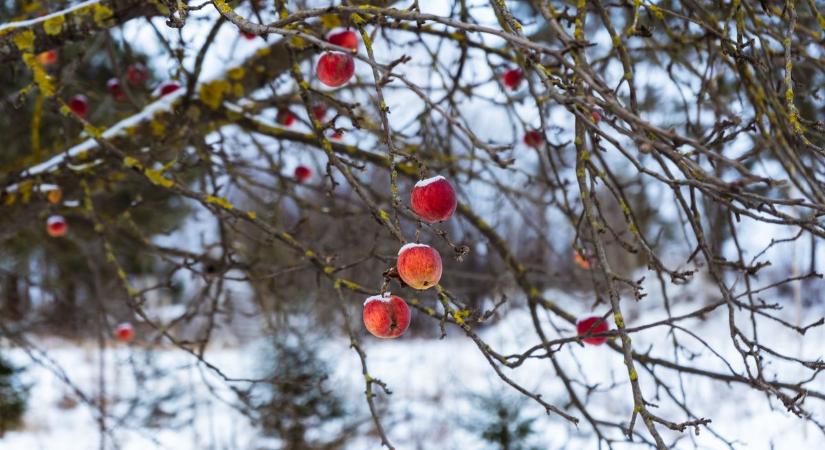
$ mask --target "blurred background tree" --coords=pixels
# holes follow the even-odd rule
[[[20,379],[20,374],[23,369],[16,366],[4,356],[0,355],[0,438],[8,431],[14,429],[20,424],[27,407],[28,391],[28,387],[23,385]]]

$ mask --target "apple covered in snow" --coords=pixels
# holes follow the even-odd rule
[[[442,275],[442,261],[439,252],[428,245],[422,244],[407,244],[402,246],[398,253],[397,266],[397,270],[400,277],[406,284],[415,289],[420,290],[424,290],[432,287],[438,284]]]
[[[123,322],[116,326],[114,334],[117,341],[124,342],[129,342],[133,340],[135,334],[134,329],[131,323],[127,322]]]
[[[411,206],[413,211],[422,219],[430,223],[439,222],[449,219],[457,208],[457,201],[455,192],[452,185],[441,175],[423,180],[416,183],[411,192]]]
[[[404,300],[389,293],[386,293],[380,296],[373,296],[366,299],[363,310],[363,319],[365,326],[370,333],[379,338],[395,338],[401,336],[407,329],[410,323],[410,311],[408,306]]]
[[[59,215],[51,215],[47,220],[46,229],[47,227],[47,233],[52,237],[60,237],[65,236],[68,230],[68,225],[64,217]]]

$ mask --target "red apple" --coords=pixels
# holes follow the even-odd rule
[[[340,29],[338,30],[332,30],[327,36],[327,41],[332,44],[354,50],[358,50],[358,39],[356,33],[351,30],[344,30]]]
[[[353,76],[355,67],[354,60],[351,55],[337,52],[327,52],[320,57],[316,68],[316,74],[319,80],[324,84],[331,87],[337,87],[341,86],[350,80]]]
[[[583,269],[587,270],[591,268],[591,264],[589,258],[584,255],[580,252],[574,252],[574,263]]]
[[[537,130],[531,130],[526,132],[524,136],[523,141],[527,146],[534,148],[539,148],[543,144],[544,140],[543,134]]]
[[[81,118],[85,118],[87,114],[88,110],[88,102],[86,96],[81,94],[77,94],[70,98],[67,103],[68,108],[75,114]]]
[[[159,91],[159,95],[162,97],[172,93],[178,90],[181,86],[177,82],[173,81],[166,81],[160,85],[158,89]]]
[[[313,107],[312,110],[313,115],[319,122],[323,121],[326,116],[326,112],[327,112],[326,106],[322,104],[318,104]]]
[[[449,219],[454,212],[457,206],[457,202],[455,192],[450,183],[442,176],[436,176],[431,178],[419,181],[416,183],[411,192],[411,206],[413,211],[422,219],[430,223],[439,222]]]
[[[442,263],[440,255],[436,249],[424,244],[407,244],[402,246],[398,253],[397,266],[397,270],[400,277],[406,284],[415,289],[424,290],[437,285],[442,275]]]
[[[302,183],[310,178],[312,172],[309,168],[303,165],[298,165],[294,170],[294,177],[298,183]]]
[[[502,81],[507,88],[514,90],[518,88],[523,80],[524,76],[523,72],[519,69],[509,69],[504,73],[502,77]]]
[[[286,127],[289,127],[295,123],[296,117],[292,111],[287,108],[280,108],[277,113],[276,119],[277,123],[278,123]]]
[[[107,89],[116,101],[121,101],[125,100],[126,96],[120,83],[119,78],[114,77],[107,80]]]
[[[129,84],[136,86],[143,86],[149,77],[148,69],[144,65],[140,63],[134,63],[136,64],[129,65],[126,70],[126,78]]]
[[[58,57],[58,53],[56,49],[51,49],[46,51],[42,52],[37,55],[37,60],[41,65],[46,66],[53,64],[57,61]]]
[[[607,322],[600,317],[596,316],[593,316],[586,318],[579,321],[576,326],[578,336],[606,333],[609,328]],[[590,337],[581,339],[586,343],[593,345],[600,345],[607,341],[607,337]]]
[[[407,329],[409,325],[411,317],[409,307],[402,298],[386,293],[381,296],[368,297],[364,303],[363,315],[363,319],[365,326],[370,333],[379,338],[395,338],[401,336]]]
[[[57,215],[51,215],[47,220],[47,233],[52,237],[60,237],[65,236],[68,230],[68,226],[66,221],[63,216]]]
[[[134,329],[131,323],[127,322],[123,322],[116,326],[114,334],[117,340],[121,342],[129,342],[133,340],[135,334]]]

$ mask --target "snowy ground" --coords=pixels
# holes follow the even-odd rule
[[[112,416],[124,420],[119,424],[110,423],[109,448],[132,450],[156,448],[185,449],[230,449],[277,448],[277,442],[263,439],[256,428],[232,407],[237,398],[214,373],[193,363],[193,358],[176,349],[153,349],[150,353],[138,346],[118,346],[106,350],[106,389]],[[461,426],[479,415],[468,393],[499,393],[510,399],[513,391],[499,380],[473,343],[451,328],[445,340],[407,338],[389,341],[365,338],[370,374],[386,382],[393,392],[389,402],[380,401],[388,434],[398,449],[485,449],[478,436],[471,434]],[[681,384],[695,414],[713,419],[712,429],[743,449],[768,449],[825,448],[825,438],[817,428],[786,413],[782,405],[746,388],[690,377]],[[26,379],[32,383],[30,406],[23,429],[9,433],[0,442],[0,448],[15,450],[67,448],[77,449],[98,448],[100,436],[94,409],[82,402],[71,408],[65,404],[66,398],[78,398],[55,373],[29,361],[27,355],[15,350],[15,359],[28,364]],[[632,409],[625,372],[620,356],[606,348],[570,346],[558,355],[571,377],[607,388],[590,395],[589,410],[599,418],[628,421]],[[78,343],[48,339],[36,342],[91,400],[98,392],[100,354],[96,342]],[[344,398],[354,417],[365,414],[360,363],[345,337],[326,338],[319,354],[334,368],[330,384]],[[586,424],[578,432],[554,416],[544,416],[540,407],[526,400],[520,403],[526,417],[536,417],[537,448],[597,449]],[[522,308],[504,312],[504,319],[481,334],[498,351],[507,354],[537,343],[526,313]],[[259,369],[260,341],[244,345],[212,345],[206,359],[230,376],[248,377]],[[533,360],[506,374],[560,407],[566,402],[561,383],[547,360]],[[804,340],[766,322],[759,333],[776,347],[813,359],[823,358],[824,329],[811,330]],[[737,359],[719,315],[721,310],[709,320],[685,323],[738,369]],[[162,396],[177,388],[183,393],[162,406],[169,420],[159,427],[152,427],[146,411],[129,407],[129,399],[149,395]],[[634,336],[634,349],[650,349],[653,355],[673,357],[669,337],[656,329]],[[371,424],[365,420],[358,428],[360,435],[348,448],[361,450],[381,448],[371,432]],[[666,397],[655,399],[652,389],[644,394],[662,405],[658,413],[676,422],[686,419]],[[152,366],[171,371],[167,376],[151,376],[137,388],[133,368]],[[688,435],[700,448],[719,449],[728,447],[704,429],[698,436]],[[725,372],[720,360],[706,350],[690,363],[695,366]],[[800,380],[804,372],[791,366],[774,365],[769,368],[781,380]],[[551,291],[550,295],[574,310],[584,311],[584,300]],[[642,308],[629,315],[630,327],[659,318]],[[686,296],[677,299],[675,313],[695,308],[697,303]],[[804,404],[822,421],[825,404],[811,400]],[[655,373],[679,390],[679,379],[662,368]],[[685,334],[678,339],[695,351],[702,349]],[[642,386],[652,387],[648,373],[641,372]],[[822,376],[809,387],[825,391]],[[681,440],[677,448],[693,448],[691,440]],[[148,355],[154,364],[142,365]],[[621,444],[615,448],[639,448]]]

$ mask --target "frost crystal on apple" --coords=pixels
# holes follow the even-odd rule
[[[425,244],[415,243],[408,243],[401,247],[398,252],[398,255],[400,255],[405,251],[409,249],[419,247],[430,248],[430,246]]]
[[[415,183],[415,187],[424,187],[429,185],[440,180],[446,180],[446,179],[443,175],[438,175],[436,176],[421,180]]]
[[[373,301],[379,301],[388,302],[392,299],[392,294],[389,292],[385,292],[384,294],[380,295],[371,296],[366,299],[363,304],[365,305],[370,302]]]

